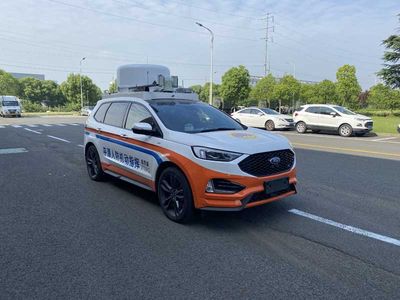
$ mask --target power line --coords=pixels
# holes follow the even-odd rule
[[[134,18],[120,15],[91,8],[77,5],[64,2],[56,0],[47,0],[47,1],[61,5],[71,7],[77,9],[89,11],[96,13],[118,18],[120,19],[124,19],[143,24],[145,24],[153,26],[165,28],[169,28],[175,30],[199,34],[205,34],[205,33],[198,31],[188,29],[184,28],[171,26],[164,24],[155,23],[143,20],[138,18]],[[242,37],[231,36],[223,35],[215,35],[221,38],[223,38],[240,40],[251,41],[258,41],[257,39],[253,39]]]

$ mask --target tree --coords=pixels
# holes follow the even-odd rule
[[[305,104],[313,103],[319,103],[320,100],[318,96],[317,88],[317,84],[303,83],[301,85],[299,97],[300,101]]]
[[[199,96],[200,100],[207,103],[209,102],[209,92],[210,84],[208,81],[207,84],[206,82],[202,88],[201,86],[201,92],[200,90]],[[215,97],[219,97],[220,94],[219,89],[220,89],[220,85],[213,83],[213,100]]]
[[[188,87],[193,90],[192,91],[199,95],[200,96],[202,90],[202,86],[200,85],[195,85]]]
[[[339,68],[336,74],[337,82],[336,84],[337,92],[341,105],[346,106],[353,107],[353,108],[357,107],[357,103],[358,97],[361,91],[361,88],[358,82],[356,75],[356,70],[355,66],[348,65],[346,64]]]
[[[220,93],[223,99],[225,108],[230,108],[235,106],[241,103],[248,98],[250,91],[249,80],[250,82],[250,76],[248,70],[244,66],[240,65],[239,67],[234,67],[228,70],[222,77],[222,83],[220,89]]]
[[[251,89],[250,96],[249,96],[251,100],[255,100],[259,102],[264,100],[267,104],[268,102],[268,107],[270,107],[270,103],[273,97],[274,89],[277,83],[276,84],[276,80],[271,73],[268,76],[264,77],[260,80],[259,80],[255,86]]]
[[[70,74],[67,78],[67,80],[63,82],[60,86],[62,93],[66,99],[67,104],[74,110],[79,110],[81,103],[81,96],[80,81],[79,74]],[[82,76],[82,87],[83,93],[84,105],[93,105],[100,99],[102,94],[100,88],[95,85],[90,78],[86,76]]]
[[[112,80],[110,83],[108,91],[110,93],[116,93],[118,92],[118,88],[116,80]]]
[[[10,74],[2,70],[0,70],[0,95],[6,95],[19,96],[20,92],[20,89],[18,80],[16,79]]]
[[[39,104],[43,103],[47,106],[53,107],[64,104],[65,100],[57,83],[51,80],[40,80],[33,78],[30,77],[26,78],[20,79],[20,97],[26,100]]]
[[[318,104],[319,103],[328,104],[336,104],[338,100],[338,96],[335,83],[329,80],[325,79],[317,84],[316,87],[316,95],[319,100]]]
[[[380,109],[388,109],[392,110],[396,109],[400,109],[400,91],[392,89],[390,87],[380,83],[370,88],[368,102],[373,108]]]
[[[388,51],[385,51],[383,58],[386,63],[383,65],[385,66],[378,74],[384,81],[387,85],[393,88],[400,88],[400,62],[399,64],[400,58],[400,35],[392,35],[385,39],[382,43]],[[400,13],[399,16],[399,21],[400,19]]]
[[[275,85],[273,96],[274,100],[279,101],[280,101],[281,105],[292,106],[293,106],[295,101],[299,98],[301,85],[299,81],[295,79],[292,75],[286,75],[282,77],[282,78],[276,86]]]

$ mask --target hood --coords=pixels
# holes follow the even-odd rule
[[[221,131],[201,133],[192,134],[179,132],[171,132],[168,139],[171,141],[179,143],[183,143],[189,146],[200,146],[241,153],[246,154],[250,154],[287,149],[291,149],[292,147],[286,138],[277,134],[269,133],[260,129],[249,128],[246,130],[237,130]]]
[[[356,119],[360,119],[364,121],[371,120],[373,120],[369,117],[364,115],[359,114],[353,115],[348,115],[342,114],[342,117],[347,118]]]

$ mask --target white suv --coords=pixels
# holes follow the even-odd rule
[[[369,132],[373,129],[373,121],[369,117],[357,114],[343,107],[336,105],[314,104],[310,105],[303,105],[294,112],[293,116],[297,132],[304,133],[309,129],[314,132],[325,131],[333,131],[338,132],[341,136],[348,137],[354,133],[357,136],[361,136]]]

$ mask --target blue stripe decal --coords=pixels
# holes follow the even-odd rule
[[[97,134],[96,133],[96,137],[103,140],[120,145],[137,151],[153,156],[156,160],[158,164],[161,164],[163,161],[160,156],[156,153],[152,151],[145,148],[140,147],[132,144],[126,143],[122,141],[114,139]]]

